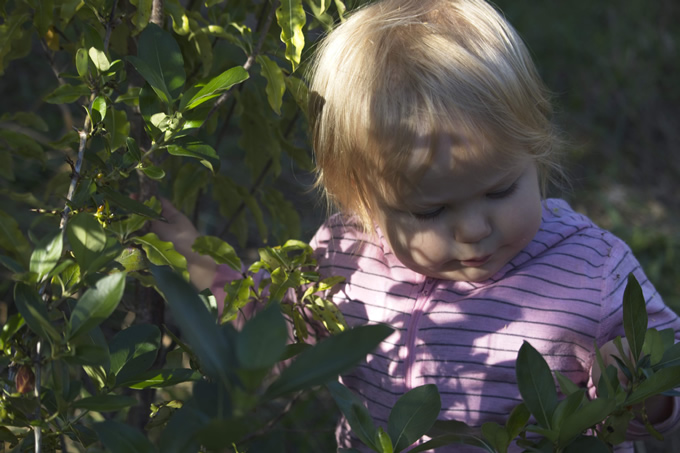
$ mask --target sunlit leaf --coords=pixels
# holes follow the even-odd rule
[[[139,374],[117,384],[119,386],[127,387],[135,389],[154,388],[160,388],[174,385],[185,382],[200,380],[204,376],[195,370],[181,368],[179,369],[171,369],[149,370]]]
[[[233,247],[226,242],[219,238],[214,236],[202,236],[197,238],[192,246],[193,251],[203,255],[207,255],[213,258],[217,264],[227,264],[231,268],[238,272],[242,271],[241,262]]]
[[[116,273],[99,279],[94,287],[89,288],[78,300],[70,318],[71,330],[70,338],[74,338],[84,333],[97,326],[111,315],[118,305],[122,297],[125,286],[126,273]]]
[[[219,170],[220,160],[215,150],[209,145],[197,139],[189,137],[181,137],[170,144],[167,149],[170,154],[177,156],[191,157],[200,160],[201,163],[213,172]]]
[[[36,247],[31,256],[29,270],[38,274],[38,281],[40,281],[54,269],[61,257],[63,246],[63,237],[61,232],[45,237]]]
[[[136,12],[132,18],[132,22],[135,26],[137,30],[143,30],[149,23],[151,17],[153,1],[151,0],[131,0],[130,3],[136,7]]]
[[[83,48],[79,48],[76,53],[75,58],[75,62],[77,71],[79,76],[83,77],[87,76],[88,72],[89,62],[89,57],[87,49]]]
[[[96,68],[102,73],[108,71],[110,67],[110,63],[104,51],[98,49],[94,47],[90,47],[88,51],[88,55],[93,62]]]
[[[70,246],[74,256],[81,269],[81,273],[84,273],[91,269],[93,264],[97,259],[105,248],[107,241],[106,234],[103,228],[97,220],[92,214],[83,212],[76,215],[69,220],[66,231]]]
[[[249,78],[248,72],[241,66],[236,66],[225,71],[211,80],[197,92],[186,101],[183,100],[181,110],[185,108],[190,110],[195,108],[207,101],[216,97],[226,91],[234,85],[240,83]]]
[[[305,44],[304,35],[302,29],[306,22],[305,13],[302,4],[302,0],[282,0],[280,5],[276,12],[277,21],[281,29],[281,41],[286,44],[285,56],[291,63],[293,72],[299,64],[301,59],[301,54]]]
[[[152,264],[163,266],[168,265],[172,267],[175,271],[179,272],[188,280],[187,262],[185,257],[175,250],[173,243],[160,240],[155,233],[148,233],[144,236],[131,238],[131,241],[142,246],[147,256],[147,258]]]

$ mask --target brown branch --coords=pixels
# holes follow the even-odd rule
[[[106,51],[109,46],[110,37],[112,32],[115,15],[116,10],[117,0],[114,0],[112,5],[107,24],[105,34],[104,43],[103,41],[104,49],[102,50]]]

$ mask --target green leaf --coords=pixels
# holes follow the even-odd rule
[[[261,75],[267,80],[267,84],[265,90],[269,104],[275,112],[279,115],[281,114],[281,107],[283,98],[286,88],[285,80],[283,72],[277,64],[266,56],[260,55],[257,60],[261,67]]]
[[[514,439],[519,436],[521,432],[528,422],[530,418],[530,413],[528,409],[524,403],[520,403],[511,411],[510,415],[506,424],[506,429],[508,436],[510,440]]]
[[[586,397],[586,390],[581,388],[578,392],[574,392],[558,403],[552,417],[552,426],[559,431],[562,420],[575,412],[580,406]]]
[[[94,47],[88,48],[88,54],[90,58],[99,72],[103,73],[109,70],[111,65],[104,51],[98,49]]]
[[[371,416],[361,399],[356,394],[340,383],[336,381],[332,381],[325,384],[327,388],[352,429],[352,433],[362,441],[366,445],[375,451],[380,451],[375,441],[377,438],[377,429]]]
[[[79,299],[71,315],[70,321],[71,325],[71,333],[69,338],[74,338],[88,331],[97,326],[111,315],[118,305],[122,297],[125,286],[126,273],[116,273],[98,280],[94,287],[89,288]]]
[[[49,320],[49,315],[45,304],[35,288],[24,283],[17,283],[14,289],[14,300],[16,307],[30,329],[44,339],[56,342],[60,341],[61,335],[54,327]]]
[[[89,60],[88,62],[89,57],[88,52],[85,48],[79,48],[76,53],[75,58],[75,62],[77,71],[80,77],[84,77],[88,75]]]
[[[394,453],[394,448],[392,442],[389,435],[384,431],[382,427],[379,427],[377,434],[379,444],[381,448],[381,453]]]
[[[255,369],[272,367],[281,357],[286,349],[288,335],[286,323],[277,304],[270,304],[267,308],[259,313],[245,324],[239,335],[236,350],[239,362],[245,369]]]
[[[395,452],[402,451],[428,432],[437,418],[441,409],[441,402],[439,393],[434,383],[414,388],[399,398],[389,415],[388,424],[388,432],[394,444]]]
[[[187,282],[179,277],[168,266],[152,266],[152,271],[159,289],[163,294],[171,309],[183,336],[191,346],[194,354],[199,357],[200,362],[205,374],[226,384],[230,373],[227,357],[231,357],[233,353],[217,326],[216,321],[210,314],[193,287]]]
[[[671,366],[680,366],[680,343],[677,343],[667,349],[666,349],[660,361],[654,365],[654,369],[659,369]]]
[[[97,187],[98,191],[106,196],[106,198],[114,204],[126,210],[131,213],[137,214],[155,220],[161,219],[163,217],[152,209],[144,204],[118,192],[108,186],[101,185]]]
[[[632,273],[628,277],[627,285],[624,292],[623,303],[623,318],[625,334],[628,341],[633,358],[633,362],[638,362],[643,345],[647,328],[648,320],[644,297],[642,290],[638,282]]]
[[[642,350],[642,356],[649,355],[650,359],[650,364],[653,366],[659,363],[662,359],[665,353],[663,341],[658,330],[652,328],[647,330],[645,335],[645,339]]]
[[[36,247],[31,256],[29,270],[38,274],[38,282],[42,281],[55,267],[61,257],[63,246],[63,237],[61,231],[55,234],[45,237]]]
[[[91,270],[97,270],[92,266],[106,246],[107,241],[106,234],[102,226],[92,214],[83,212],[76,215],[70,219],[67,225],[66,232],[73,254],[83,274]]]
[[[130,137],[126,137],[126,145],[128,150],[128,154],[130,155],[132,161],[137,162],[141,161],[142,157],[140,149],[136,142],[134,138]]]
[[[189,381],[195,381],[200,380],[203,376],[201,373],[193,370],[180,368],[181,369],[171,369],[149,370],[116,385],[126,387],[135,389],[154,388],[159,388],[166,387]]]
[[[218,237],[212,236],[202,236],[196,239],[191,249],[199,254],[211,256],[217,264],[226,264],[235,271],[240,272],[242,271],[242,265],[240,260],[232,246]]]
[[[517,381],[520,393],[527,407],[536,419],[540,426],[551,430],[551,418],[557,404],[557,394],[551,372],[548,365],[542,356],[525,340],[519,351],[516,363],[516,369]]]
[[[125,408],[139,404],[139,402],[136,397],[117,395],[100,395],[83,398],[72,403],[71,406],[75,408],[86,409],[93,411],[102,412],[120,411]]]
[[[680,366],[670,366],[659,370],[642,382],[628,397],[625,404],[632,405],[637,404],[652,396],[665,392],[674,388],[680,386]]]
[[[291,62],[292,70],[294,72],[301,59],[301,54],[305,44],[305,38],[302,30],[306,21],[305,13],[302,4],[302,0],[282,0],[280,5],[276,12],[277,21],[281,29],[281,41],[286,44],[285,57]]]
[[[0,332],[0,350],[4,350],[6,346],[13,336],[24,326],[25,322],[23,316],[19,313],[17,313],[8,317]]]
[[[561,424],[558,438],[560,443],[564,445],[583,432],[601,422],[615,410],[617,402],[613,399],[598,398],[591,401],[585,400],[583,404],[577,411],[565,416]]]
[[[558,371],[555,371],[555,375],[559,384],[561,393],[568,396],[580,390],[580,387],[574,383],[567,377]]]
[[[150,165],[145,165],[141,167],[144,174],[151,179],[156,180],[162,180],[165,176],[165,171],[161,168],[154,165],[148,164]]]
[[[265,392],[265,397],[274,398],[292,392],[323,384],[329,380],[350,369],[377,347],[379,343],[392,333],[393,329],[385,325],[369,325],[367,326],[360,326],[325,339],[321,341],[313,347],[302,352],[293,362]]]
[[[112,453],[155,453],[156,450],[149,440],[139,431],[120,422],[108,420],[103,422],[94,424],[92,427],[96,432],[100,440],[106,448]]]
[[[91,92],[89,87],[83,84],[77,85],[64,84],[59,86],[44,98],[45,102],[53,104],[65,104],[72,103],[85,96],[89,96]]]
[[[170,106],[180,95],[184,86],[186,76],[184,68],[184,61],[179,46],[172,36],[154,23],[150,23],[140,35],[138,46],[138,57],[128,56],[129,60],[162,100]]]
[[[181,254],[175,250],[173,243],[160,240],[155,233],[149,233],[140,237],[136,237],[129,239],[135,243],[140,244],[146,253],[148,260],[153,264],[162,266],[167,265],[171,266],[174,270],[181,273],[185,280],[189,280],[186,258]]]
[[[132,18],[132,22],[135,26],[137,30],[143,30],[149,23],[151,17],[153,1],[151,0],[130,0],[132,5],[136,6],[136,12]]]
[[[510,439],[506,430],[500,424],[493,422],[487,422],[482,425],[481,431],[484,437],[496,450],[502,453],[506,453],[511,439]]]
[[[197,139],[189,137],[181,137],[170,144],[167,148],[168,152],[173,155],[178,156],[192,157],[197,159],[212,172],[218,171],[220,162],[219,157],[214,149],[209,145]]]
[[[110,368],[110,372],[116,375],[117,382],[122,382],[129,378],[133,377],[149,369],[156,359],[161,340],[161,332],[157,326],[150,324],[136,324],[118,332],[111,341],[109,347],[111,364]]]
[[[243,82],[249,78],[248,72],[241,66],[236,66],[225,71],[211,80],[197,92],[186,100],[182,99],[180,107],[180,111],[189,110],[194,109],[205,102],[218,96],[229,89],[234,85]]]

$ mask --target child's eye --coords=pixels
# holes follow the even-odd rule
[[[517,188],[517,182],[515,182],[507,188],[496,192],[487,193],[486,196],[487,198],[496,200],[506,198],[510,196],[514,193]]]
[[[424,221],[425,220],[431,220],[437,217],[444,210],[443,206],[436,209],[430,211],[422,212],[412,212],[411,214],[415,219]]]

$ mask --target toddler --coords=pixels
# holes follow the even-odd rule
[[[514,406],[521,402],[515,375],[516,354],[525,339],[542,354],[553,371],[559,371],[578,384],[592,388],[591,372],[594,362],[594,343],[601,347],[623,333],[622,298],[628,275],[632,272],[643,287],[651,328],[680,330],[680,320],[663,302],[629,249],[619,238],[601,229],[560,199],[544,199],[545,186],[559,174],[560,137],[551,120],[551,103],[526,48],[516,32],[495,9],[482,0],[384,0],[361,8],[323,39],[310,78],[310,123],[319,187],[339,213],[331,216],[312,239],[322,276],[345,276],[331,296],[350,325],[384,322],[397,330],[342,382],[362,397],[379,425],[386,426],[389,412],[399,397],[417,385],[436,384],[443,400],[440,418],[459,420],[476,427],[488,421],[504,422]],[[647,408],[658,431],[667,432],[680,424],[680,404],[671,397],[657,397]],[[337,429],[340,447],[360,446],[344,424]],[[631,439],[646,433],[641,423],[634,421],[628,431]],[[633,452],[631,443],[621,445],[616,451]],[[469,451],[456,445],[438,451]]]

